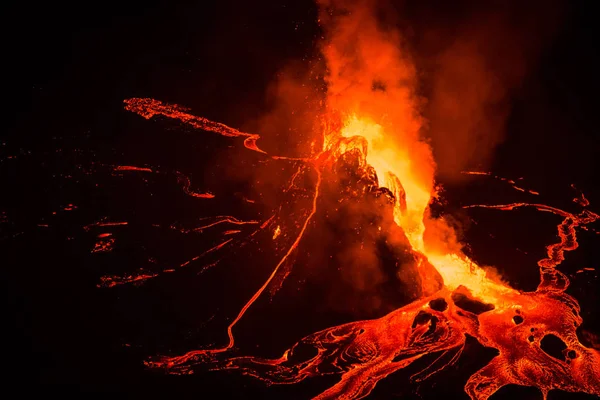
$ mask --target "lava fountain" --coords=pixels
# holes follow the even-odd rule
[[[538,387],[545,396],[551,388],[600,395],[600,351],[581,345],[575,331],[582,322],[577,301],[565,292],[569,279],[558,269],[567,252],[577,249],[577,229],[596,221],[600,216],[587,209],[588,203],[578,199],[582,212],[575,214],[538,203],[469,206],[505,211],[528,207],[558,215],[564,220],[557,226],[559,240],[547,246],[547,257],[539,261],[540,283],[536,291],[522,292],[489,275],[462,252],[450,226],[430,215],[429,206],[436,197],[435,166],[430,147],[422,138],[423,118],[418,114],[421,101],[415,93],[417,73],[410,59],[402,50],[401,38],[396,31],[380,29],[366,1],[349,2],[342,7],[337,1],[320,0],[320,21],[326,38],[319,45],[327,65],[325,106],[319,122],[322,147],[305,157],[285,157],[269,154],[260,148],[260,137],[192,114],[184,108],[147,98],[133,98],[125,101],[125,108],[148,119],[159,116],[175,119],[196,129],[234,138],[243,138],[245,147],[277,162],[295,162],[300,166],[288,184],[292,189],[300,178],[311,183],[305,193],[306,211],[297,215],[292,224],[286,224],[284,210],[262,222],[256,232],[268,230],[273,241],[288,236],[287,248],[269,276],[233,318],[227,329],[228,342],[220,347],[196,350],[177,356],[158,356],[146,362],[149,367],[163,369],[169,373],[192,373],[195,367],[219,370],[236,370],[271,384],[293,384],[312,377],[338,373],[340,380],[318,396],[323,399],[355,399],[367,397],[380,380],[428,355],[437,355],[436,359],[411,378],[421,382],[459,359],[468,334],[484,346],[498,349],[498,355],[466,381],[465,391],[473,399],[486,399],[503,386],[513,384]],[[390,248],[406,248],[411,267],[410,278],[415,294],[408,303],[377,319],[363,320],[332,327],[304,337],[277,359],[232,355],[235,344],[234,328],[256,301],[269,289],[282,284],[292,268],[302,268],[293,263],[292,256],[303,252],[303,241],[326,205],[322,200],[337,190],[339,199],[334,213],[357,198],[369,197],[382,210],[369,222],[373,231]],[[565,343],[562,359],[552,357],[541,348],[541,340],[548,335],[554,335]],[[306,347],[314,350],[309,358],[298,356]]]

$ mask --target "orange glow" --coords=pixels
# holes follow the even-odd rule
[[[124,109],[137,113],[147,119],[149,119],[157,115],[178,119],[196,128],[217,133],[227,137],[245,137],[244,146],[248,149],[264,153],[265,152],[256,146],[256,141],[261,137],[258,135],[245,133],[220,123],[211,121],[204,118],[195,116],[187,113],[187,109],[177,106],[164,104],[157,100],[145,98],[132,98],[124,101],[126,105]]]
[[[538,261],[541,280],[537,291],[528,293],[520,292],[488,275],[462,252],[451,227],[442,220],[432,220],[427,211],[429,203],[435,195],[433,177],[428,182],[426,174],[413,173],[412,167],[420,165],[411,152],[395,152],[394,146],[386,146],[387,130],[369,117],[360,118],[353,113],[335,130],[326,131],[323,151],[310,162],[317,174],[312,200],[312,206],[293,242],[267,279],[242,308],[227,328],[228,343],[221,347],[191,351],[180,356],[162,357],[146,362],[147,366],[163,368],[172,373],[192,373],[195,365],[208,363],[215,369],[237,369],[272,384],[298,382],[308,377],[321,375],[320,367],[338,369],[342,380],[316,397],[324,399],[364,397],[369,394],[379,380],[409,365],[426,354],[441,353],[437,361],[412,377],[417,381],[426,379],[459,359],[467,333],[482,343],[499,350],[499,355],[467,381],[464,389],[472,399],[486,399],[504,385],[515,384],[538,387],[545,395],[552,389],[600,394],[600,351],[582,346],[574,330],[582,323],[576,300],[563,292],[569,285],[568,277],[556,269],[565,258],[565,252],[577,249],[576,230],[600,219],[599,215],[588,210],[575,214],[541,204],[519,203],[504,205],[479,205],[469,206],[509,211],[530,206],[565,218],[558,226],[559,242],[547,246],[547,258]],[[442,277],[445,285],[440,291],[399,309],[377,320],[361,321],[330,328],[306,337],[279,358],[269,360],[252,357],[218,357],[232,350],[235,343],[233,328],[276,277],[281,267],[298,248],[309,222],[316,211],[322,173],[343,153],[358,150],[364,158],[359,169],[371,164],[381,178],[380,186],[389,185],[395,196],[394,221],[404,229],[413,248],[425,255]],[[540,347],[541,340],[550,332],[566,344],[565,357],[562,361],[549,356]],[[104,277],[100,286],[109,287],[124,283],[138,282],[157,276],[143,273],[122,277]],[[295,346],[306,344],[322,349],[310,360],[294,365],[293,356]],[[284,233],[273,215],[261,224],[259,230],[270,229],[274,240]],[[232,217],[215,217],[212,221],[200,227],[200,231],[220,223],[245,224],[259,221],[240,221]],[[217,251],[232,240],[231,239],[180,265],[185,266],[209,252]],[[479,304],[480,311],[464,310],[463,299]],[[305,166],[295,172],[286,191],[291,191],[300,173],[305,173]],[[357,360],[353,368],[345,371],[341,366],[348,357]],[[582,206],[590,205],[582,194],[573,201]],[[127,224],[103,222],[93,225],[108,226]],[[497,178],[513,185],[509,180]]]
[[[487,301],[494,301],[493,294],[507,293],[513,290],[499,282],[495,282],[486,277],[485,271],[476,265],[456,247],[449,253],[445,235],[441,237],[428,235],[428,244],[424,240],[426,212],[430,202],[435,195],[433,177],[414,171],[431,160],[426,151],[424,160],[414,159],[413,155],[394,147],[394,138],[401,136],[387,134],[384,127],[367,118],[359,118],[354,114],[347,117],[339,133],[345,139],[359,138],[366,140],[365,154],[367,163],[376,169],[380,186],[394,188],[397,181],[401,182],[401,188],[405,196],[405,207],[399,200],[398,193],[394,193],[397,199],[394,211],[395,222],[402,227],[414,249],[425,254],[441,275],[447,288],[453,290],[462,285],[469,287],[474,294]],[[326,137],[326,146],[339,146],[335,132]],[[426,149],[426,145],[418,142],[412,146],[417,148],[419,143]],[[445,226],[445,230],[452,229]],[[437,224],[444,223],[438,220]]]
[[[512,290],[498,282],[494,282],[487,278],[484,271],[476,266],[461,252],[459,243],[446,243],[447,235],[427,235],[428,243],[424,239],[428,206],[436,195],[434,178],[435,166],[430,147],[420,136],[423,121],[418,112],[422,100],[415,95],[417,76],[415,68],[406,52],[402,52],[402,40],[397,31],[381,30],[373,13],[373,5],[368,1],[348,2],[319,0],[321,7],[321,24],[329,36],[321,45],[328,67],[326,78],[328,84],[327,103],[327,113],[324,117],[326,151],[340,144],[339,138],[365,138],[366,146],[358,147],[364,154],[367,163],[376,170],[380,186],[390,188],[396,197],[394,216],[396,223],[402,227],[414,249],[425,254],[442,276],[447,287],[452,290],[461,285],[468,285],[475,295],[481,296],[494,292],[504,293]],[[341,16],[330,12],[332,6],[345,11]],[[444,227],[439,231],[449,231],[451,227]],[[438,226],[443,225],[443,221],[435,221]]]
[[[309,210],[294,219],[296,231],[285,230],[277,215],[265,220],[257,231],[268,230],[271,239],[279,242],[290,236],[289,245],[266,280],[242,307],[227,327],[227,342],[218,348],[194,350],[181,355],[161,357],[146,362],[147,366],[163,368],[172,373],[192,373],[195,366],[209,364],[211,369],[238,370],[272,384],[287,384],[333,372],[340,374],[340,380],[317,397],[321,399],[362,398],[369,395],[379,380],[429,354],[439,354],[438,358],[411,378],[417,381],[426,379],[459,359],[468,333],[485,346],[496,348],[500,354],[466,381],[465,390],[472,399],[486,399],[503,386],[513,384],[538,387],[545,396],[550,389],[600,394],[600,352],[585,347],[577,340],[576,329],[582,322],[577,301],[565,292],[570,280],[557,268],[565,258],[565,253],[577,249],[577,230],[600,219],[599,215],[587,210],[574,214],[542,204],[522,203],[472,206],[506,211],[529,207],[563,217],[557,228],[559,241],[546,247],[547,257],[539,261],[540,283],[535,292],[521,292],[492,276],[466,256],[453,228],[441,218],[435,220],[429,213],[430,202],[436,198],[435,165],[430,146],[422,136],[423,120],[418,113],[422,100],[416,96],[417,74],[397,32],[379,28],[369,1],[319,0],[321,24],[326,38],[319,44],[327,66],[325,108],[320,120],[323,147],[311,158],[291,158],[268,155],[256,146],[260,135],[243,132],[189,113],[183,108],[150,99],[130,99],[125,101],[127,109],[149,119],[157,114],[173,118],[200,130],[210,131],[229,137],[243,137],[246,148],[263,153],[272,160],[295,160],[300,165],[282,191],[286,193],[294,190],[300,177],[311,182]],[[443,287],[433,293],[427,279],[421,279],[424,297],[377,319],[340,325],[306,336],[277,359],[228,356],[235,344],[234,327],[268,287],[282,282],[289,272],[285,267],[294,252],[301,251],[301,242],[318,207],[322,179],[336,172],[332,167],[344,154],[359,154],[355,173],[365,176],[375,169],[377,188],[388,187],[394,204],[393,217],[398,230],[386,234],[390,243],[399,243],[398,236],[405,234],[414,253],[419,255],[419,269],[428,261],[443,278]],[[566,346],[564,359],[552,358],[541,349],[540,342],[548,334],[556,335]],[[318,353],[308,360],[294,361],[294,349],[301,344],[314,347]],[[198,232],[221,223],[242,224],[260,221],[239,221],[232,217],[217,217],[194,231]],[[539,193],[516,186],[516,181],[498,177],[486,172],[466,172],[473,175],[491,176],[509,184],[516,190],[535,195]],[[582,194],[573,201],[586,208],[589,202]],[[189,180],[182,180],[186,193],[191,194]],[[218,251],[233,238],[207,251]],[[332,12],[338,6],[342,12]]]

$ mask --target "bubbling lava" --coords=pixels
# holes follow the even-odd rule
[[[195,350],[179,356],[160,356],[146,362],[149,367],[162,369],[169,373],[191,373],[202,366],[214,370],[236,370],[271,384],[293,384],[308,378],[335,373],[340,375],[339,381],[316,397],[322,399],[355,399],[367,397],[381,379],[412,364],[427,355],[438,355],[436,359],[411,378],[416,381],[427,379],[445,367],[457,362],[465,345],[466,335],[472,336],[484,346],[498,349],[498,355],[472,375],[465,385],[465,391],[473,399],[486,399],[503,386],[513,384],[538,387],[545,396],[551,388],[600,395],[600,351],[581,345],[575,331],[582,322],[577,301],[565,292],[569,279],[555,268],[564,260],[565,252],[578,248],[576,229],[598,220],[600,216],[586,209],[588,202],[578,201],[584,211],[575,214],[541,204],[518,203],[503,205],[471,205],[505,211],[528,207],[555,214],[564,219],[558,226],[558,242],[547,246],[547,257],[538,262],[541,280],[536,292],[524,292],[516,290],[490,276],[460,251],[456,243],[444,243],[444,235],[425,235],[427,223],[440,222],[429,217],[428,206],[436,194],[432,175],[416,173],[419,166],[409,152],[385,146],[385,128],[367,117],[351,114],[333,122],[327,120],[322,150],[313,157],[292,159],[303,164],[291,180],[290,188],[299,173],[315,175],[310,208],[296,224],[295,238],[268,278],[243,307],[227,328],[228,344],[218,348]],[[360,153],[362,165],[371,165],[381,179],[379,185],[389,188],[394,202],[394,221],[405,233],[414,251],[423,254],[444,279],[441,289],[377,319],[353,322],[319,331],[302,339],[276,359],[231,355],[235,344],[233,328],[268,287],[288,275],[281,275],[282,265],[288,263],[292,253],[301,251],[302,240],[317,209],[322,176],[329,173],[333,163],[349,152]],[[258,135],[246,133],[190,114],[185,109],[150,99],[130,99],[125,101],[127,109],[148,119],[160,115],[178,120],[199,130],[210,131],[229,137],[244,137],[246,148],[278,160],[287,158],[269,155],[257,147]],[[562,357],[552,357],[541,348],[541,341],[548,335],[554,335],[565,343]],[[275,215],[261,225],[259,230],[272,230],[273,241],[280,236],[283,226]],[[310,359],[297,355],[307,347],[317,352]]]

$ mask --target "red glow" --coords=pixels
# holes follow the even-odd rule
[[[577,230],[600,219],[599,215],[586,209],[576,215],[545,204],[523,202],[503,205],[478,205],[466,206],[508,211],[529,207],[564,218],[557,227],[559,242],[546,245],[547,257],[539,260],[540,282],[536,292],[521,292],[488,273],[463,253],[456,231],[444,219],[431,217],[429,206],[439,196],[435,180],[436,166],[429,143],[420,136],[425,120],[418,114],[422,100],[417,97],[418,73],[409,56],[402,51],[402,41],[398,32],[380,29],[369,1],[344,2],[341,13],[332,12],[338,1],[319,0],[321,25],[326,38],[320,42],[320,49],[328,68],[324,78],[327,88],[322,115],[314,125],[319,125],[321,138],[313,142],[313,156],[306,158],[283,157],[269,154],[256,146],[260,135],[243,132],[223,124],[193,115],[185,108],[146,98],[125,99],[125,108],[147,119],[160,116],[177,120],[195,129],[234,138],[244,138],[244,146],[272,160],[298,161],[298,167],[282,190],[292,193],[303,178],[310,177],[310,211],[293,216],[295,231],[291,232],[282,225],[278,214],[266,219],[255,232],[269,229],[269,236],[276,244],[283,237],[290,237],[290,243],[266,280],[243,305],[227,326],[227,341],[219,347],[193,350],[182,355],[160,356],[146,362],[149,367],[163,369],[170,373],[192,373],[195,367],[204,366],[214,370],[237,370],[271,384],[293,384],[308,378],[335,373],[341,379],[316,397],[320,399],[358,399],[369,395],[380,380],[428,355],[437,354],[437,358],[411,378],[420,382],[459,360],[468,334],[485,346],[497,349],[499,354],[465,382],[465,391],[473,399],[486,399],[503,386],[513,384],[538,387],[545,396],[552,389],[600,394],[600,351],[581,345],[575,331],[582,322],[577,301],[565,292],[571,282],[558,268],[565,258],[565,253],[577,249]],[[393,246],[406,242],[417,263],[421,298],[380,318],[335,326],[306,336],[276,359],[232,355],[235,344],[234,328],[268,287],[276,290],[290,272],[292,255],[301,251],[302,240],[315,214],[329,177],[339,173],[335,168],[337,162],[351,156],[353,161],[347,167],[375,190],[382,190],[393,209],[393,224],[386,238]],[[550,356],[540,346],[545,335],[554,335],[564,342],[566,349],[561,359]],[[220,224],[259,224],[259,221],[241,221],[229,216],[218,216],[184,232],[199,232]],[[524,188],[521,181],[498,177],[489,172],[463,172],[469,175],[489,176],[506,183],[519,192],[539,196],[537,191]],[[339,198],[328,199],[335,204],[365,194],[352,187],[343,187]],[[178,266],[184,267],[204,256],[235,243],[231,238]],[[307,360],[296,360],[294,352],[302,345],[312,347],[317,353]],[[467,120],[478,99],[469,99],[469,105],[451,104]],[[213,195],[191,192],[189,178],[179,178],[187,195],[206,198]],[[586,208],[589,202],[582,193],[573,201]],[[438,93],[438,100],[445,104],[445,93]],[[117,284],[110,276],[105,287]],[[487,74],[482,74],[476,80],[486,81]],[[121,281],[148,279],[129,277]],[[314,143],[322,143],[321,149],[314,149]],[[339,211],[334,204],[332,213]]]
[[[467,206],[504,210],[532,207],[565,218],[558,226],[559,242],[547,246],[548,257],[539,261],[541,281],[537,291],[529,293],[517,291],[488,277],[461,253],[442,255],[436,251],[424,253],[444,277],[446,285],[441,291],[399,309],[380,319],[356,322],[331,328],[306,337],[284,353],[281,358],[270,360],[251,357],[215,358],[235,347],[233,328],[269,285],[289,256],[297,250],[307,226],[316,211],[322,169],[342,153],[329,146],[327,153],[320,153],[312,164],[318,178],[314,189],[313,207],[295,240],[268,278],[241,309],[227,328],[228,343],[222,347],[192,351],[180,356],[159,358],[147,362],[147,366],[163,368],[172,373],[191,373],[193,365],[209,362],[217,369],[236,369],[271,383],[295,383],[309,377],[321,375],[323,367],[328,366],[341,374],[341,380],[316,398],[360,398],[369,394],[379,380],[409,365],[426,354],[440,353],[440,357],[424,370],[413,376],[414,380],[423,380],[458,360],[465,342],[465,333],[473,336],[486,346],[498,349],[500,354],[470,378],[464,389],[474,399],[486,399],[503,385],[514,384],[539,387],[545,395],[551,388],[600,394],[600,353],[580,344],[574,331],[581,323],[577,302],[564,292],[569,283],[568,278],[555,268],[564,260],[565,252],[577,249],[576,229],[599,220],[599,215],[586,209],[577,215],[543,204],[516,203],[505,205],[479,205]],[[574,358],[567,357],[562,361],[549,356],[540,347],[541,338],[550,333],[559,337],[567,346],[567,350]],[[478,315],[460,308],[456,303],[460,297],[489,304],[492,310]],[[293,360],[294,349],[300,344],[307,344],[318,349],[317,356],[297,364]],[[230,217],[221,217],[199,229],[204,229],[223,222],[238,223]],[[432,301],[446,303],[444,311],[431,307]],[[259,227],[264,230],[273,221],[272,216]],[[399,215],[404,215],[402,203],[398,201]],[[414,242],[417,247],[422,239],[414,236]],[[290,178],[290,187],[297,176],[298,171]],[[274,240],[279,235],[277,226],[273,235]],[[347,360],[355,360],[346,367]],[[340,141],[345,147],[348,141]]]

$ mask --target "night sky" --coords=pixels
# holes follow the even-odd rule
[[[215,159],[224,165],[227,146],[240,146],[225,139],[181,134],[175,124],[153,124],[123,110],[122,100],[132,97],[149,97],[190,107],[193,113],[242,129],[271,107],[268,89],[274,77],[292,60],[307,60],[315,55],[314,41],[319,35],[316,6],[310,1],[181,1],[109,2],[87,4],[10,2],[2,11],[3,84],[5,123],[0,144],[1,210],[8,222],[0,224],[1,282],[4,308],[5,381],[23,394],[31,392],[62,395],[107,394],[129,397],[260,398],[308,398],[327,382],[268,388],[258,382],[232,374],[202,374],[189,377],[164,376],[144,370],[140,361],[180,339],[184,350],[203,346],[201,319],[210,317],[213,304],[195,302],[211,296],[189,294],[205,288],[191,272],[147,287],[105,290],[95,288],[100,276],[139,261],[155,246],[165,259],[177,262],[194,253],[196,242],[171,236],[157,237],[144,231],[144,222],[165,223],[225,211],[238,203],[228,201],[201,211],[167,178],[157,178],[153,196],[132,176],[116,183],[99,165],[159,165],[169,170],[183,170],[208,183],[229,175],[233,180],[217,189],[224,193],[234,190],[244,177],[223,172],[217,177],[203,173]],[[524,177],[529,186],[544,194],[543,203],[574,210],[572,183],[588,197],[593,211],[600,203],[597,98],[600,88],[597,21],[592,0],[559,3],[559,21],[525,76],[509,93],[510,106],[503,137],[486,167],[502,177]],[[533,291],[538,277],[534,262],[556,235],[555,221],[537,217],[475,213],[478,223],[465,228],[464,239],[470,246],[468,252],[480,263],[496,265],[514,287]],[[568,255],[564,267],[571,273],[585,266],[597,270],[574,278],[569,292],[581,303],[585,329],[600,335],[598,280],[598,235],[586,233],[579,236],[581,249]],[[456,25],[478,2],[459,1],[451,6],[442,1],[406,2],[403,27],[416,50],[429,25]],[[467,398],[461,387],[478,364],[470,359],[424,385],[419,395],[394,374],[379,384],[372,398],[433,398],[449,392]],[[449,208],[462,218],[461,205],[487,201],[515,201],[521,197],[491,180],[443,181]],[[132,233],[123,238],[114,258],[93,258],[89,252],[94,240],[81,234],[81,227],[107,215],[133,221]],[[536,389],[507,387],[492,398],[542,398]],[[528,19],[546,14],[546,1],[527,6]],[[416,56],[417,67],[423,66],[423,95],[427,95],[427,58]],[[586,399],[592,396],[551,392],[549,399]],[[52,212],[63,208],[75,203],[77,210],[53,221]],[[467,355],[485,351],[481,345],[473,344]],[[519,14],[519,2],[509,2],[511,13]],[[223,331],[203,339],[222,341]],[[72,174],[77,183],[57,176]],[[211,289],[221,293],[231,289],[223,286]],[[532,262],[530,271],[516,266]],[[248,164],[257,164],[250,154]],[[38,228],[49,222],[51,229]]]

